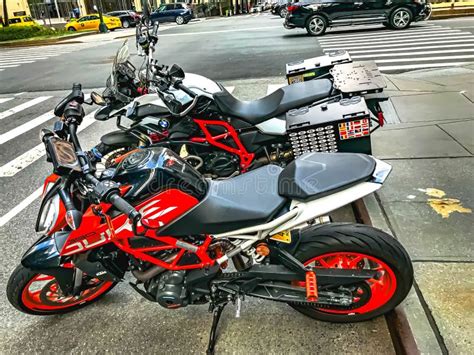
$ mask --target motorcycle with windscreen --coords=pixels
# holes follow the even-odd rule
[[[58,104],[54,114],[59,117],[52,130],[42,129],[41,137],[54,173],[46,178],[36,228],[40,237],[26,252],[8,281],[7,294],[10,303],[20,311],[34,315],[55,315],[80,309],[102,298],[127,276],[131,287],[143,297],[169,310],[207,303],[214,317],[207,352],[214,353],[216,330],[223,308],[231,302],[236,305],[236,315],[240,314],[241,303],[248,297],[286,303],[297,311],[315,319],[333,322],[355,322],[368,320],[389,312],[406,297],[413,280],[413,270],[409,256],[401,244],[390,235],[367,225],[344,223],[323,223],[319,217],[379,190],[391,171],[391,165],[367,155],[354,153],[305,153],[284,167],[269,164],[235,177],[223,180],[206,179],[179,155],[162,146],[138,149],[123,159],[111,173],[97,172],[88,152],[83,151],[76,133],[84,115],[83,105],[93,103],[85,100],[80,84],[75,84],[71,93]]]

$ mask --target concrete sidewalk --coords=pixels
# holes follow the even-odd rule
[[[393,167],[392,174],[384,187],[376,196],[365,199],[372,222],[375,226],[390,232],[400,240],[408,250],[414,264],[416,281],[413,290],[403,306],[419,351],[425,354],[451,353],[456,354],[474,354],[474,219],[474,190],[473,186],[474,166],[474,65],[441,70],[428,70],[386,76],[391,100],[386,108],[390,123],[373,134],[374,155],[388,161]]]

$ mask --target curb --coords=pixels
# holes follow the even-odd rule
[[[0,42],[0,47],[23,47],[38,46],[53,45],[57,45],[75,43],[80,43],[80,41],[75,41],[73,40],[68,42],[64,42],[64,41],[81,37],[89,35],[96,34],[96,32],[83,32],[85,33],[80,33],[57,38],[38,40],[25,41],[11,42],[3,43],[5,42]]]
[[[430,319],[429,311],[424,307],[416,290],[416,278],[415,283],[407,297],[396,309],[385,315],[386,320],[392,339],[393,344],[397,354],[406,354],[410,355],[421,354],[443,354],[443,352]],[[364,198],[353,203],[352,206],[356,220],[360,223],[371,225],[388,233],[394,236],[392,229],[380,204],[376,195],[372,194]]]
[[[464,7],[450,7],[433,9],[432,12],[430,19],[432,20],[449,18],[451,17],[455,17],[470,16],[474,15],[474,7],[472,6]]]

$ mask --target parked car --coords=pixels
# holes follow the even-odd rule
[[[93,30],[99,30],[100,19],[98,14],[91,14],[89,15],[83,16],[78,19],[71,19],[65,26],[66,30],[70,31]],[[103,15],[103,20],[108,30],[113,31],[118,28],[121,28],[122,24],[120,18],[111,16]]]
[[[114,11],[106,13],[107,17],[108,16],[118,17],[121,21],[123,29],[124,28],[128,28],[132,26],[136,26],[136,25],[140,20],[141,18],[142,17],[133,11],[125,10],[121,10],[119,11]]]
[[[289,2],[289,0],[280,0],[272,4],[272,6],[271,10],[272,14],[278,15],[283,18],[285,18],[287,13],[287,9],[286,9]]]
[[[8,19],[9,26],[12,27],[23,27],[40,26],[30,17],[32,16],[16,16]]]
[[[180,3],[174,3],[172,4],[164,4],[160,6],[157,10],[151,13],[150,18],[153,23],[157,21],[162,22],[175,22],[179,25],[185,24],[189,22],[193,18],[193,14],[191,9],[184,4]]]
[[[414,21],[421,21],[429,18],[431,11],[431,5],[424,0],[357,0],[353,1],[343,0],[303,0],[302,2],[292,3],[287,7],[288,13],[285,19],[284,27],[288,29],[297,28],[306,28],[309,35],[316,36],[323,35],[328,27],[353,25],[372,24],[381,23],[388,27],[399,30],[407,28]]]

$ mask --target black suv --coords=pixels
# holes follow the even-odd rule
[[[431,5],[424,0],[357,0],[353,1],[345,0],[304,0],[300,2],[293,3],[287,7],[288,13],[285,18],[284,27],[290,29],[298,27],[307,29],[308,34],[314,36],[323,35],[328,27],[382,23],[386,26],[395,29],[403,29],[408,27],[412,21],[419,21],[426,20],[431,15]]]

